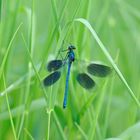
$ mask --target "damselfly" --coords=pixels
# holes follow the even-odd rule
[[[52,73],[46,77],[43,82],[45,86],[50,86],[52,85],[60,79],[61,75],[61,73],[60,68],[66,65],[68,65],[68,68],[66,78],[66,82],[64,96],[63,104],[63,108],[66,108],[67,103],[68,89],[70,73],[70,71],[72,63],[74,63],[75,59],[75,55],[74,50],[77,49],[73,46],[71,45],[64,51],[67,51],[67,53],[64,59],[56,59],[49,62],[47,66],[47,70]],[[87,72],[78,73],[76,77],[76,79],[80,85],[84,88],[88,90],[93,88],[95,86],[95,82],[94,81],[89,75],[93,75],[99,77],[104,77],[110,74],[111,72],[111,68],[105,65],[94,63],[90,63],[87,67]]]

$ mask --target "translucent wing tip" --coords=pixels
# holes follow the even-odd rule
[[[112,69],[108,66],[105,65],[92,63],[93,64],[91,64],[87,67],[88,73],[89,73],[95,76],[101,77],[105,77],[109,75],[112,71]]]
[[[50,86],[57,82],[59,79],[61,75],[62,74],[58,71],[56,71],[50,74],[50,75],[45,78],[43,82],[45,86]]]
[[[87,74],[83,73],[79,73],[77,76],[77,80],[82,87],[86,89],[90,89],[94,87],[95,85],[95,83]]]
[[[63,63],[62,64],[62,60],[53,60],[49,62],[47,66],[47,70],[50,72],[55,71],[62,67]]]

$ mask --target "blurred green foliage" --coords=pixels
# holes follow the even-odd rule
[[[138,140],[140,136],[140,124],[139,126],[140,113],[139,109],[118,77],[114,72],[109,78],[101,80],[95,78],[98,87],[92,91],[86,91],[79,86],[75,80],[75,74],[71,73],[69,88],[68,107],[64,110],[62,106],[66,74],[65,70],[60,81],[50,88],[44,88],[41,82],[48,73],[46,70],[47,61],[56,56],[60,47],[66,48],[70,44],[76,45],[76,58],[89,61],[95,61],[99,60],[104,62],[105,64],[110,65],[104,54],[99,48],[95,40],[90,33],[81,23],[73,22],[75,18],[82,18],[86,19],[97,33],[101,41],[105,44],[106,48],[114,60],[138,99],[140,95],[140,78],[139,80],[140,66],[139,60],[140,54],[140,0],[134,0],[75,0],[28,0],[24,1],[20,0],[0,0],[0,87],[0,139],[5,140],[20,139],[27,140],[31,139],[40,140],[45,139],[56,140],[63,139],[76,140],[91,139],[100,140],[110,138],[114,139],[126,140],[130,139],[134,140]],[[5,99],[8,95],[8,100]],[[28,53],[27,49],[29,50],[30,54]],[[10,109],[7,108],[9,104]]]

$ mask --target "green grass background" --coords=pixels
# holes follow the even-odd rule
[[[140,1],[138,0],[49,0],[13,0],[0,0],[0,140],[28,140],[32,139],[37,140],[88,140],[139,140],[140,136],[140,106],[139,102],[140,90],[140,80],[139,76],[140,70]],[[68,104],[65,110],[62,108],[63,98],[65,86],[66,70],[63,70],[62,78],[54,86],[47,88],[43,87],[42,80],[49,74],[46,70],[46,65],[49,60],[55,58],[58,52],[61,47],[66,48],[69,44],[73,44],[76,48],[76,58],[88,61],[95,61],[99,60],[113,68],[113,72],[108,78],[104,79],[94,77],[98,87],[91,91],[87,91],[78,85],[75,79],[76,75],[71,71],[69,87]],[[76,69],[77,65],[72,67]],[[82,69],[78,67],[79,72]]]

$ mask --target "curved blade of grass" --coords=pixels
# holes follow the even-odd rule
[[[39,98],[41,99],[34,100],[32,101],[29,109],[29,112],[40,110],[40,109],[45,107],[46,106],[46,102],[44,98]],[[11,113],[12,117],[17,117],[18,115],[22,115],[24,110],[25,110],[25,104],[23,105],[21,105],[12,109],[11,108]],[[5,120],[9,119],[9,115],[8,111],[1,113],[0,116],[0,120]]]
[[[0,97],[7,95],[5,94],[8,93],[6,94],[12,93],[10,92],[19,87],[19,85],[25,82],[26,79],[27,81],[27,78],[32,78],[35,74],[34,70],[32,68],[31,74],[29,74],[29,72],[24,75],[20,78],[7,87],[5,88],[7,89],[3,89],[5,90],[0,93]],[[36,67],[37,71],[38,71],[41,65],[42,64],[38,64]]]
[[[60,23],[63,17],[65,12],[64,12],[68,3],[68,0],[66,0],[63,5],[62,9],[60,13],[61,13],[59,17],[55,17],[57,18],[54,20],[58,20],[56,22],[56,24],[51,33],[51,34],[47,40],[46,45],[47,46],[49,46],[49,47],[45,47],[44,53],[42,54],[42,58],[43,60],[41,65],[40,70],[42,69],[48,56],[49,55],[47,55],[49,51],[48,51],[50,47],[51,46],[52,46],[53,40],[54,40],[54,36],[56,36],[58,30],[60,35],[61,34],[61,30]],[[54,6],[53,4],[55,4],[55,2],[56,1],[52,1],[52,2],[53,10],[54,15],[56,15],[56,14],[55,11],[56,13],[55,5]]]
[[[8,111],[8,112],[10,119],[11,124],[13,133],[14,135],[15,140],[17,140],[16,131],[14,125],[13,118],[12,120],[12,115],[9,103],[8,96],[6,93],[6,100]],[[4,87],[5,89],[6,87],[5,76],[3,74]]]
[[[62,110],[62,107],[60,107],[56,105],[55,104],[54,111],[57,116],[57,120],[58,119],[60,124],[63,129],[64,129],[64,128],[67,124],[66,115],[65,117],[64,110]]]
[[[86,134],[79,125],[75,122],[75,124],[81,134],[85,140],[89,140],[88,139]]]
[[[9,45],[9,42],[12,42],[10,40],[12,37],[15,27],[17,19],[18,14],[19,14],[18,10],[19,10],[21,0],[19,0],[15,2],[14,5],[14,12],[11,19],[12,20],[11,27],[11,31],[9,33],[9,37],[6,39],[9,41],[7,41]],[[10,2],[6,3],[10,6],[11,3]],[[6,23],[5,25],[5,29],[7,25],[8,26]],[[4,17],[4,16],[3,15],[3,17]]]
[[[119,138],[124,139],[130,139],[136,135],[138,139],[140,136],[140,132],[139,134],[140,130],[140,122],[137,123],[127,129],[121,134],[120,134]]]
[[[47,103],[47,101],[48,97],[46,93],[46,91],[43,85],[42,84],[40,76],[36,68],[35,67],[32,56],[33,54],[33,50],[32,45],[33,41],[32,43],[33,37],[32,27],[33,23],[33,13],[32,11],[31,20],[31,26],[30,39],[28,40],[30,40],[29,44],[30,42],[30,47],[28,50],[27,44],[23,35],[22,33],[23,42],[24,40],[26,50],[29,57],[29,61],[30,59],[29,65],[31,61],[31,64],[33,68],[37,78],[43,90],[44,97]],[[48,126],[47,139],[49,140],[50,129],[50,125],[51,111],[49,111],[48,114]],[[33,12],[34,5],[33,0],[32,3],[32,10]],[[32,70],[30,69],[29,69],[30,71]]]
[[[100,48],[103,52],[104,54],[107,58],[113,67],[119,77],[125,86],[128,90],[135,103],[136,103],[139,108],[140,108],[140,103],[139,101],[129,86],[127,82],[122,74],[113,60],[111,56],[102,42],[99,38],[97,34],[88,21],[82,18],[77,18],[79,19],[75,19],[75,21],[80,22],[83,24],[84,24],[84,26],[88,28],[92,35],[94,37]]]
[[[51,116],[51,112],[54,110],[50,109],[47,109],[48,119],[48,125],[47,129],[48,127],[47,136],[47,140],[49,140],[50,136],[50,124]]]
[[[60,131],[61,136],[63,140],[67,140],[67,139],[61,125],[57,116],[55,112],[53,110],[53,116],[59,131]]]
[[[110,83],[111,83],[110,86],[108,93],[107,108],[106,106],[105,113],[105,118],[104,116],[105,120],[104,125],[102,130],[103,132],[103,139],[105,139],[107,134],[107,130],[109,129],[107,129],[109,126],[108,121],[109,123],[109,116],[111,113],[111,104],[113,92],[113,88],[115,84],[115,73],[112,74],[114,75],[112,75]],[[115,61],[117,64],[118,60],[120,51],[118,50],[116,56]]]
[[[43,85],[42,84],[41,79],[35,66],[33,62],[32,57],[30,53],[28,47],[27,49],[27,44],[24,38],[23,34],[22,33],[23,42],[24,40],[26,50],[32,65],[34,71],[39,82],[42,87],[44,96],[46,101],[47,101],[48,97],[46,93],[46,91]]]
[[[35,140],[34,139],[30,132],[25,128],[24,129],[25,133],[28,135],[31,140]]]
[[[1,65],[0,70],[0,78],[1,78],[3,70],[5,66],[6,61],[11,47],[14,39],[16,38],[14,37],[18,34],[17,33],[19,30],[22,24],[21,22],[20,24],[13,35],[13,37],[11,39],[6,51]]]
[[[140,133],[140,122],[137,123],[127,129],[122,133],[118,136],[117,137],[119,138],[108,138],[104,140],[122,140],[135,139],[139,139],[140,135],[139,131]]]
[[[84,114],[88,109],[92,103],[96,96],[97,95],[93,94],[86,100],[88,101],[84,104],[79,113],[79,117],[83,116]]]
[[[95,119],[93,121],[93,125],[92,125],[90,130],[89,133],[89,138],[87,139],[92,140],[95,138],[95,133],[98,125],[98,121],[99,115],[101,111],[101,108],[103,104],[103,100],[105,96],[105,94],[107,91],[107,86],[109,79],[106,79],[106,80],[102,89],[99,99],[97,104],[97,108],[95,112],[96,112],[95,117]]]

